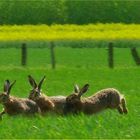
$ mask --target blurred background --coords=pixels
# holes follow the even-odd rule
[[[25,65],[29,67],[56,67],[56,65],[59,67],[92,67],[114,67],[114,64],[121,67],[126,66],[134,66],[139,65],[140,62],[138,53],[140,44],[140,37],[139,33],[140,27],[138,23],[140,23],[140,1],[132,1],[104,0],[100,1],[96,0],[86,0],[88,1],[80,0],[35,0],[31,1],[21,0],[23,1],[15,0],[1,0],[0,3],[0,51],[0,66],[18,66]],[[25,49],[22,50],[22,44],[25,44]],[[108,45],[112,42],[112,48]],[[50,49],[52,45],[53,42],[53,49]]]

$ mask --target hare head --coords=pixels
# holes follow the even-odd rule
[[[14,81],[11,85],[9,80],[6,80],[4,84],[4,92],[0,94],[0,103],[4,104],[4,103],[8,102],[10,97],[9,96],[11,89],[15,83],[17,81]]]
[[[80,89],[76,84],[74,88],[74,93],[73,93],[70,95],[66,97],[66,104],[64,108],[64,112],[65,114],[70,113],[76,113],[76,114],[81,111],[82,107],[81,95],[82,96],[85,92],[86,94],[87,89],[88,91],[89,84],[86,84]]]
[[[29,96],[28,98],[34,100],[38,99],[41,95],[41,88],[42,84],[45,79],[45,76],[43,77],[39,83],[38,85],[30,74],[28,77],[29,82],[33,89],[30,91]]]

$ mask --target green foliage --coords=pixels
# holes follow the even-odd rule
[[[8,0],[4,1],[0,1],[0,9],[1,13],[0,14],[1,24],[39,24],[44,23],[48,24],[57,23],[64,23],[65,19],[65,9],[63,0],[53,1],[46,0],[42,0],[38,1],[38,0],[33,1],[29,1],[23,0],[22,1],[16,0],[10,1],[12,0]]]
[[[10,68],[6,67],[0,69],[0,84],[1,82],[0,91],[4,90],[3,89],[3,84],[4,80],[8,78],[12,81],[16,79],[17,81],[10,94],[20,97],[27,97],[29,92],[31,88],[27,80],[27,75],[32,74],[38,82],[44,74],[47,76],[46,80],[43,85],[42,90],[44,92],[49,96],[54,95],[66,95],[70,94],[73,90],[73,85],[76,83],[81,86],[88,82],[90,86],[89,90],[85,96],[89,96],[102,88],[111,87],[117,88],[126,98],[129,111],[128,115],[121,115],[115,110],[107,110],[96,115],[88,116],[82,114],[77,116],[61,116],[49,115],[42,117],[38,116],[29,118],[29,117],[16,116],[12,117],[5,115],[0,123],[0,139],[24,139],[36,139],[51,138],[49,139],[58,138],[63,138],[68,139],[72,138],[76,139],[80,138],[87,139],[99,138],[106,139],[125,139],[129,138],[131,139],[140,138],[140,132],[139,134],[140,126],[140,120],[139,122],[140,114],[139,110],[140,104],[140,97],[139,90],[140,92],[139,80],[140,82],[139,73],[139,67],[123,67],[118,66],[113,70],[106,68],[95,68],[97,67],[82,69],[84,68],[71,68],[70,66],[66,68],[59,68],[53,71],[45,67],[41,68],[38,65],[34,68],[18,68],[11,66]],[[125,59],[123,53],[121,56],[121,62]],[[75,63],[75,61],[72,62]]]
[[[34,0],[30,1],[24,0],[1,0],[0,3],[0,24],[48,24],[48,25],[57,23],[62,24],[67,23],[78,24],[99,23],[99,22],[106,23],[140,23],[140,11],[139,4],[140,6],[140,1],[134,0],[135,1],[129,0],[126,1],[110,0],[101,1],[97,0]]]

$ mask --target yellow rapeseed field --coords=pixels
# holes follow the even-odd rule
[[[90,24],[88,25],[50,25],[52,26],[44,25],[1,25],[0,28],[0,41],[14,41],[33,40],[41,40],[45,41],[56,40],[87,40],[85,39],[92,40],[136,40],[140,40],[140,25],[138,24]]]

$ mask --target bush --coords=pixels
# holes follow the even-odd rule
[[[105,23],[140,23],[140,11],[139,4],[140,6],[140,1],[134,1],[128,0],[129,1],[108,0],[108,1],[90,0],[39,0],[30,1],[22,0],[23,1],[16,0],[1,0],[0,3],[0,24],[49,24],[47,25],[54,24],[63,24],[67,23],[72,24],[81,24],[96,23],[100,22]]]

